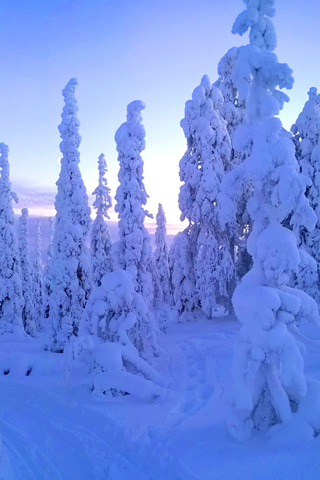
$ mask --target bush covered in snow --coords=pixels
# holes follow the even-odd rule
[[[131,276],[123,270],[116,270],[115,272],[105,275],[101,282],[101,286],[93,290],[83,316],[82,323],[82,332],[87,331],[105,341],[115,341],[136,350],[146,358],[150,358],[155,340],[155,331],[150,327],[149,312],[144,300],[141,294],[137,293],[134,288],[134,284]]]
[[[106,275],[101,279],[101,285],[93,290],[83,316],[80,333],[84,337],[90,333],[94,342],[92,350],[93,359],[91,363],[94,389],[104,393],[114,389],[144,397],[150,394],[158,395],[159,391],[152,382],[159,383],[159,377],[149,364],[144,361],[153,355],[152,347],[155,342],[155,332],[149,328],[148,309],[141,295],[135,291],[133,281],[130,275],[122,269],[114,272]],[[133,374],[142,374],[143,378],[133,378]]]

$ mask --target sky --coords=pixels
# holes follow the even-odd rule
[[[63,105],[62,90],[71,77],[77,77],[79,81],[76,94],[79,106],[80,132],[82,136],[80,168],[89,194],[95,189],[97,181],[97,160],[100,153],[104,152],[108,165],[108,182],[114,197],[117,186],[118,163],[114,135],[117,129],[126,119],[126,105],[139,98],[147,104],[142,118],[146,129],[146,148],[142,155],[145,165],[145,186],[149,195],[148,210],[155,214],[159,201],[163,204],[171,231],[179,228],[178,194],[180,185],[178,171],[179,161],[187,147],[180,122],[184,114],[184,105],[204,74],[208,74],[213,83],[217,78],[217,63],[230,47],[248,44],[248,36],[239,37],[231,34],[232,25],[236,17],[246,6],[240,0],[3,0],[0,4],[1,27],[0,32],[1,97],[0,140],[9,145],[12,184],[20,199],[19,208],[28,207],[32,215],[45,216],[54,214],[53,205],[60,165],[59,137],[58,126]],[[281,62],[288,63],[293,70],[295,81],[293,90],[289,94],[291,100],[280,115],[285,127],[289,129],[303,107],[310,87],[320,84],[319,28],[320,4],[317,0],[294,1],[278,0],[276,4],[277,12],[274,21],[278,39],[277,54]],[[117,220],[113,212],[112,220]]]

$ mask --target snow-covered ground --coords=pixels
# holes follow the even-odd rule
[[[152,403],[144,403],[130,395],[103,399],[95,397],[82,382],[81,375],[77,374],[68,383],[64,374],[64,355],[44,352],[38,340],[25,340],[11,345],[5,335],[1,341],[0,371],[6,373],[0,376],[0,432],[4,449],[0,446],[0,480],[45,480],[258,480],[262,479],[318,480],[320,475],[320,436],[310,441],[294,438],[290,433],[293,426],[275,435],[257,434],[247,443],[236,443],[229,434],[225,423],[228,410],[228,393],[231,381],[230,370],[233,346],[240,326],[233,317],[210,321],[206,320],[185,324],[172,324],[167,334],[160,334],[161,353],[153,365],[168,383],[163,395]],[[308,345],[306,360],[306,374],[320,380],[320,347]],[[310,335],[320,338],[320,333],[308,331]]]

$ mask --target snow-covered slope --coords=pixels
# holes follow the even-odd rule
[[[94,397],[84,382],[85,378],[78,371],[68,383],[64,374],[64,355],[44,351],[37,340],[23,339],[18,343],[9,343],[8,338],[1,338],[0,372],[10,372],[0,376],[0,429],[5,453],[0,459],[0,480],[45,480],[255,480],[295,480],[318,480],[320,464],[320,436],[307,442],[297,418],[288,428],[273,435],[257,434],[246,444],[236,443],[229,435],[226,424],[229,387],[232,381],[229,370],[232,360],[232,352],[239,328],[238,322],[231,317],[212,321],[204,320],[186,324],[171,324],[168,332],[160,337],[161,354],[155,361],[155,367],[164,378],[167,385],[164,394],[152,403],[144,403],[130,395],[115,397],[108,399]],[[306,373],[320,379],[319,341],[307,346]],[[320,338],[320,332],[309,330],[308,335]]]

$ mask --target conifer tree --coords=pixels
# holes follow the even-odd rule
[[[119,217],[119,240],[115,254],[117,265],[131,275],[136,292],[142,295],[148,307],[152,309],[153,301],[153,291],[152,278],[149,271],[150,260],[152,253],[150,237],[144,225],[145,216],[150,214],[144,208],[148,198],[143,181],[143,161],[140,154],[145,147],[145,129],[141,122],[142,120],[141,111],[146,107],[142,101],[136,100],[129,104],[127,108],[127,121],[120,126],[115,135],[120,167],[118,177],[120,184],[115,195],[116,202],[115,209]],[[146,322],[137,321],[131,334],[133,343],[143,356],[149,357],[156,348],[154,337],[156,327],[149,310]]]
[[[212,85],[206,74],[202,79],[200,84],[193,92],[192,99],[186,103],[185,116],[181,124],[188,142],[188,149],[180,165],[181,180],[186,181],[180,190],[179,201],[182,212],[182,220],[185,216],[190,222],[190,240],[194,237],[197,243],[196,247],[191,247],[191,251],[196,248],[195,263],[194,264],[197,295],[205,314],[210,317],[218,314],[230,312],[232,287],[234,277],[233,246],[230,242],[227,234],[221,230],[218,218],[218,211],[217,204],[221,181],[225,173],[230,170],[231,141],[225,123],[218,111],[223,103],[223,98],[219,89]]]
[[[180,321],[189,321],[193,319],[194,315],[198,315],[199,299],[196,287],[196,282],[194,266],[197,253],[197,242],[193,241],[192,235],[198,231],[190,225],[186,229],[176,235],[170,250],[169,263],[173,288],[173,297],[176,308],[180,315]]]
[[[52,282],[52,273],[51,269],[52,265],[53,249],[53,244],[55,229],[55,217],[49,217],[50,227],[50,232],[49,243],[47,251],[47,261],[43,271],[44,285],[44,317],[45,319],[49,318],[49,314],[50,308],[49,301],[52,290],[51,286]],[[44,327],[48,327],[47,322]]]
[[[107,170],[107,166],[104,154],[101,154],[98,159],[99,181],[98,186],[93,193],[96,197],[93,206],[96,210],[96,217],[93,223],[91,231],[91,250],[92,272],[92,278],[95,285],[100,286],[102,277],[106,274],[111,273],[114,269],[114,264],[111,255],[111,239],[108,227],[105,219],[109,218],[108,211],[112,204],[110,193],[110,189],[107,185],[107,181],[105,177]]]
[[[39,332],[42,328],[44,314],[44,310],[45,300],[43,271],[42,258],[42,254],[41,252],[42,248],[41,225],[41,221],[38,222],[36,245],[36,252],[35,257],[33,263],[32,275],[33,295],[33,301],[35,312],[35,320],[36,328]]]
[[[233,72],[239,53],[239,48],[233,46],[221,59],[218,65],[218,72],[219,78],[214,84],[222,93],[224,100],[219,109],[220,114],[226,122],[226,124],[230,138],[233,139],[233,134],[238,125],[244,121],[245,113],[245,105],[246,99],[239,96],[239,92],[233,79]],[[231,154],[231,161],[235,163],[239,163],[238,153],[232,149]]]
[[[264,430],[276,423],[288,424],[292,414],[291,405],[297,405],[306,393],[306,383],[303,370],[303,361],[301,345],[292,334],[301,321],[314,321],[318,314],[315,302],[302,291],[287,287],[291,276],[297,270],[300,260],[296,239],[293,233],[281,225],[290,213],[294,225],[303,225],[311,231],[315,223],[315,216],[304,195],[307,184],[306,178],[300,175],[291,140],[283,133],[281,121],[276,117],[288,97],[276,87],[291,88],[293,81],[291,69],[285,64],[280,64],[273,51],[276,45],[276,37],[271,18],[274,14],[274,0],[245,0],[247,9],[237,17],[232,31],[241,35],[250,29],[250,44],[241,48],[235,69],[235,79],[238,90],[244,89],[247,94],[247,123],[239,126],[234,134],[235,150],[251,147],[251,154],[236,169],[237,178],[247,175],[254,189],[247,206],[253,225],[248,242],[248,249],[253,258],[253,267],[243,278],[233,295],[233,305],[237,316],[242,325],[234,359],[235,386],[234,397],[234,415],[230,418],[229,426],[234,436],[244,440],[250,436],[253,428]],[[231,188],[228,193],[231,200],[233,193]],[[235,208],[228,213],[235,213]]]
[[[28,219],[29,215],[27,207],[21,210],[21,216],[19,219],[18,242],[19,246],[19,251],[21,266],[21,280],[23,300],[22,319],[25,330],[29,335],[34,336],[36,331],[36,318],[33,300],[32,270],[29,253],[29,223]]]
[[[12,198],[18,200],[11,190],[11,185],[9,177],[9,165],[8,156],[9,150],[7,145],[0,143],[0,228],[0,334],[4,333],[23,332],[22,313],[22,305],[23,301],[22,296],[21,277],[21,273],[17,239],[14,224],[14,214],[12,206]]]
[[[173,302],[171,286],[170,282],[169,261],[169,252],[167,244],[166,235],[167,235],[166,228],[166,219],[162,204],[159,204],[158,208],[158,212],[156,216],[157,226],[155,233],[155,247],[154,256],[157,270],[159,274],[160,282],[163,295],[163,301],[168,305],[172,306]]]
[[[296,149],[296,155],[302,174],[309,178],[310,184],[307,189],[306,195],[317,217],[317,222],[314,230],[310,232],[305,228],[293,228],[297,236],[299,246],[302,250],[303,261],[296,279],[297,286],[308,293],[319,303],[320,303],[320,236],[320,169],[320,94],[317,94],[317,89],[313,86],[308,93],[309,98],[305,105],[296,122],[291,128]]]
[[[218,64],[218,71],[219,77],[214,85],[218,87],[222,93],[224,101],[219,110],[221,116],[225,120],[232,144],[230,162],[234,166],[244,161],[250,152],[250,147],[240,151],[236,151],[233,147],[233,136],[236,129],[239,125],[245,121],[247,90],[240,95],[234,79],[234,70],[239,54],[240,49],[237,47],[231,47]],[[230,231],[230,225],[228,235],[232,234],[236,255],[235,262],[236,276],[239,280],[249,271],[252,265],[252,260],[247,251],[246,245],[247,239],[251,229],[250,217],[247,212],[246,207],[247,202],[251,195],[252,191],[251,185],[242,177],[242,181],[236,182],[237,190],[237,213],[235,222]],[[220,196],[221,203],[224,203],[224,198]]]
[[[51,332],[48,346],[54,351],[59,352],[63,350],[66,343],[73,334],[77,335],[79,322],[88,299],[91,288],[90,254],[86,245],[86,237],[91,226],[90,211],[85,187],[81,175],[79,167],[80,158],[79,147],[81,140],[79,133],[78,105],[75,95],[75,90],[78,83],[77,79],[71,79],[63,90],[63,94],[65,103],[61,117],[62,121],[59,128],[61,138],[60,149],[62,154],[60,175],[57,182],[58,192],[55,200],[56,216],[51,267],[51,292],[49,302],[49,316]]]
[[[118,395],[125,392],[152,399],[159,394],[157,384],[162,383],[160,377],[143,356],[141,352],[148,352],[150,348],[149,339],[144,335],[137,335],[137,324],[148,324],[149,320],[148,308],[142,296],[135,291],[132,275],[122,269],[118,269],[113,272],[105,275],[102,279],[99,287],[93,289],[86,307],[81,323],[81,333],[85,335],[79,338],[79,342],[74,342],[75,348],[72,357],[84,352],[91,371],[92,387],[97,394],[104,395]],[[90,346],[88,350],[86,340],[90,334]],[[138,343],[146,341],[146,344]]]

